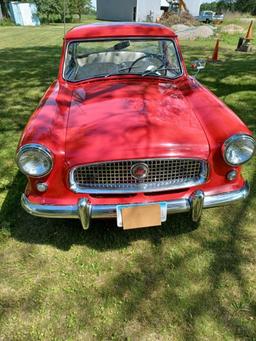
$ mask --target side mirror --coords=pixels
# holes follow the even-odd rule
[[[193,62],[192,60],[191,68],[197,71],[197,73],[204,69],[205,69],[206,63],[206,61],[204,60],[194,60]]]

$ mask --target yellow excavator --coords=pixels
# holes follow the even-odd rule
[[[190,20],[190,16],[192,20],[193,17],[190,15],[188,7],[185,2],[185,0],[163,0],[162,3],[161,10],[163,10],[163,13],[159,21],[168,25],[167,23],[169,22],[170,17],[174,14],[177,16],[182,17],[183,12],[184,13],[186,18],[188,15]]]
[[[168,11],[171,12],[179,13],[179,14],[184,11],[186,12],[190,12],[189,11],[184,0],[167,0],[169,4],[169,7]]]

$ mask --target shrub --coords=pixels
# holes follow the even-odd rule
[[[0,26],[12,26],[15,24],[10,20],[12,19],[7,18],[3,18],[0,22]]]

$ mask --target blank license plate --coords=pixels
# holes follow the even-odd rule
[[[124,230],[154,226],[160,226],[162,222],[166,221],[167,217],[167,207],[166,203],[162,203],[158,204],[124,205],[117,206],[117,224],[119,227],[123,227]]]

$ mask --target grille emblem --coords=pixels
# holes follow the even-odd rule
[[[144,163],[136,163],[138,164],[134,164],[131,168],[131,174],[135,179],[140,180],[145,178],[146,177],[147,177],[149,170],[148,165],[147,165]]]

